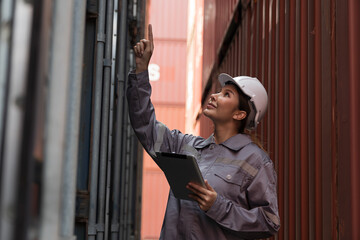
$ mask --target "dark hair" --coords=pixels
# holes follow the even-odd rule
[[[229,81],[224,84],[226,85],[230,85],[235,86],[239,96],[239,100],[238,109],[246,112],[246,117],[240,121],[240,125],[238,129],[239,134],[240,133],[244,133],[246,125],[247,120],[249,115],[250,115],[251,110],[249,104],[249,97],[242,92],[238,86],[234,83],[230,81]]]

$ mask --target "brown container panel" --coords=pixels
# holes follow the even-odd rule
[[[203,45],[207,47],[203,53],[203,69],[202,84],[204,87],[206,83],[210,76],[214,62],[215,62],[216,51],[215,42],[216,42],[215,38],[215,34],[216,12],[217,14],[216,7],[216,0],[204,0],[204,12],[203,35],[204,35],[203,40]]]
[[[221,43],[226,32],[227,27],[229,24],[235,9],[238,4],[241,4],[239,0],[229,0],[225,1],[221,0],[216,0],[216,6],[215,4],[216,12],[216,18],[215,25],[216,23],[215,30],[215,45],[216,49],[219,49]]]
[[[338,147],[337,151],[338,161],[336,162],[338,169],[337,175],[338,185],[338,213],[339,217],[338,222],[338,231],[339,239],[360,239],[360,210],[359,206],[360,194],[360,166],[359,162],[360,156],[360,126],[359,128],[360,114],[359,108],[360,102],[359,91],[360,87],[359,83],[360,75],[360,50],[358,42],[360,41],[359,24],[360,18],[358,13],[360,9],[359,1],[354,0],[344,1],[335,1],[336,11],[336,58],[336,65],[337,69],[336,76],[336,88],[337,102],[337,107],[332,110],[339,114],[332,116],[337,118],[338,138],[334,140],[338,142]]]
[[[309,1],[269,0],[241,1],[242,12],[241,19],[235,30],[231,23],[236,21],[234,12],[230,12],[232,2],[215,1],[215,10],[212,5],[214,1],[207,0],[204,7],[204,49],[203,76],[204,86],[208,85],[203,94],[203,99],[217,88],[217,73],[224,72],[234,76],[241,75],[257,76],[267,89],[269,96],[269,106],[267,115],[255,132],[275,163],[278,174],[278,192],[279,208],[282,225],[276,239],[345,239],[356,239],[359,235],[358,229],[360,213],[356,203],[360,200],[359,191],[359,175],[354,173],[359,172],[359,125],[351,125],[359,120],[359,104],[358,91],[359,67],[359,47],[356,43],[359,39],[359,32],[355,26],[358,21],[359,4],[356,0],[345,2],[337,0]],[[211,134],[211,123],[201,116],[200,121],[200,131],[204,138]],[[233,32],[231,41],[224,46],[222,40],[229,32]],[[222,59],[220,49],[225,49],[225,55]],[[347,211],[340,213],[340,207]]]

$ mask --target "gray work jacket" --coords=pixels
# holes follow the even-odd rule
[[[155,151],[190,154],[196,157],[200,169],[203,176],[215,190],[218,195],[212,207],[206,212],[200,209],[196,201],[178,200],[170,191],[160,239],[172,240],[179,239],[198,239],[202,240],[221,239],[249,239],[269,237],[277,232],[280,226],[277,201],[276,176],[271,159],[245,134],[237,134],[220,144],[216,144],[212,135],[207,139],[200,137],[181,133],[177,130],[170,130],[163,124],[156,120],[155,111],[150,99],[151,93],[151,87],[149,80],[148,71],[137,74],[130,72],[127,96],[131,123],[140,142],[152,158],[156,158]]]

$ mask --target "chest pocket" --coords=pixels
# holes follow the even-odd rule
[[[216,170],[214,173],[215,176],[219,178],[220,181],[218,183],[218,189],[222,189],[223,190],[223,194],[238,194],[240,190],[242,192],[245,190],[249,183],[251,178],[244,172],[239,169],[241,168],[230,166],[226,166],[218,164],[216,164]]]
[[[214,174],[221,179],[227,183],[239,186],[241,193],[247,188],[251,181],[256,175],[258,171],[258,168],[252,166],[245,161],[231,159],[225,158],[218,158],[215,163],[218,167]]]

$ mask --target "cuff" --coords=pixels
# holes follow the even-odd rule
[[[130,71],[128,77],[129,75],[129,80],[136,85],[140,83],[145,83],[149,82],[149,77],[148,70],[146,70],[137,74],[135,73],[135,69],[134,69]]]
[[[212,206],[210,208],[206,213],[206,215],[213,219],[217,221],[222,218],[224,212],[226,212],[226,207],[227,205],[226,200],[222,195],[218,194],[216,199]]]

